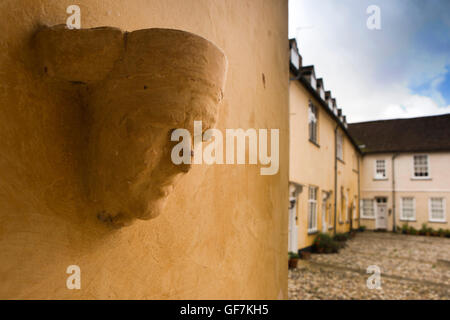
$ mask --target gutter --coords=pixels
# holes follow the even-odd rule
[[[361,227],[360,221],[361,213],[361,206],[360,189],[361,191],[360,182],[360,163],[361,157],[358,156],[358,166],[357,164],[358,172],[358,201],[357,206],[358,204],[358,228]]]
[[[393,206],[392,204],[393,216],[393,232],[396,232],[396,200],[395,181],[395,158],[399,155],[396,153],[394,153],[392,157],[392,200]]]

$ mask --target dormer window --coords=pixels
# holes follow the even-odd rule
[[[300,62],[299,55],[295,47],[294,47],[292,48],[291,49],[291,62],[294,67],[298,70],[300,67]]]
[[[321,79],[321,78],[317,80],[317,86],[319,95],[323,101],[324,99],[325,101],[326,95],[325,97],[325,92],[324,88],[323,79]]]
[[[316,90],[317,90],[317,84],[316,79],[314,75],[315,74],[311,74],[310,79],[310,83],[312,87]]]

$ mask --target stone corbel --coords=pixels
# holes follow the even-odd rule
[[[88,199],[92,204],[93,210],[99,219],[117,226],[129,225],[134,219],[149,219],[157,217],[161,212],[178,178],[189,170],[189,165],[173,165],[170,155],[173,144],[170,140],[170,134],[173,129],[184,128],[193,132],[193,120],[202,120],[204,131],[215,126],[224,90],[227,68],[227,60],[223,52],[208,40],[188,32],[168,29],[146,29],[127,33],[115,28],[107,27],[90,29],[70,30],[63,26],[41,28],[34,38],[42,76],[53,81],[66,81],[83,86],[82,95],[85,124],[84,130],[88,133],[83,157],[86,169],[83,179]]]

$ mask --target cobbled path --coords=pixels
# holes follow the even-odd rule
[[[289,271],[289,299],[435,299],[450,299],[450,238],[445,238],[403,235],[397,234],[366,231],[358,234],[354,239],[347,241],[346,247],[337,254],[312,254],[310,261],[300,260],[297,268]],[[371,275],[366,272],[370,265],[377,265],[381,271],[381,289],[368,289],[367,280]]]

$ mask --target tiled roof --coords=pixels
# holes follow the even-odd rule
[[[348,129],[350,134],[360,147],[361,151],[365,153],[400,152],[422,152],[445,151],[450,151],[450,113],[444,115],[405,119],[385,120],[365,122],[349,124]]]

